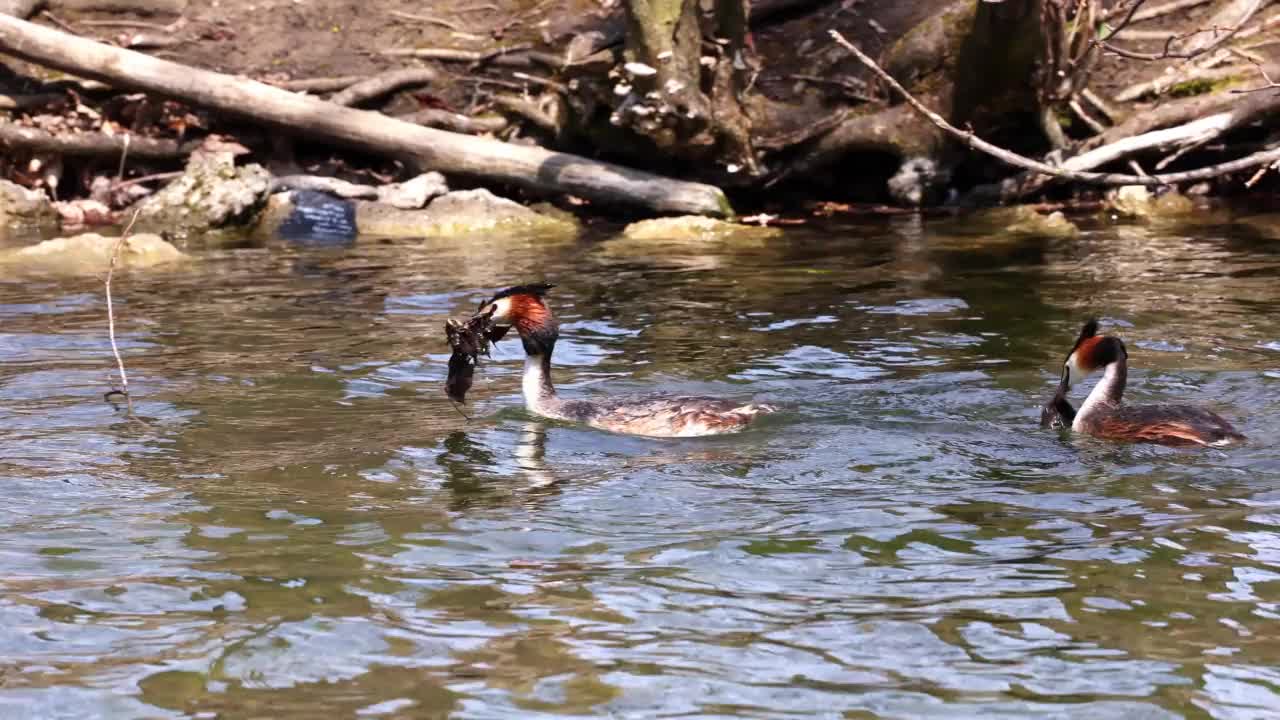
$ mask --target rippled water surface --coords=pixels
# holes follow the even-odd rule
[[[911,219],[791,231],[781,240],[643,241],[596,235],[570,242],[491,237],[463,242],[362,243],[347,249],[262,248],[203,252],[187,267],[118,277],[120,331],[141,423],[102,401],[113,373],[99,279],[2,278],[0,291],[0,718],[350,717],[875,717],[1268,718],[1280,712],[1280,220],[1239,212],[1206,215],[1194,226],[1088,224],[1078,239],[1011,237],[975,221]],[[442,324],[506,283],[556,281],[550,301],[564,323],[556,370],[562,392],[576,396],[658,389],[753,398],[785,408],[739,436],[665,441],[624,437],[529,417],[519,399],[520,344],[504,341],[478,374],[466,420],[445,401]],[[1038,429],[1038,411],[1082,320],[1094,312],[1129,342],[1131,399],[1202,402],[1235,420],[1253,442],[1229,453],[1109,444]]]

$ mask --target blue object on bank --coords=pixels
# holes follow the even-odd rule
[[[347,246],[353,244],[357,234],[354,205],[351,201],[322,192],[309,190],[299,190],[292,193],[293,210],[280,226],[277,232],[280,237],[293,243],[306,246]]]

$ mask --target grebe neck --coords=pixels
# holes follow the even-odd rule
[[[551,379],[551,352],[528,354],[525,359],[522,383],[522,390],[526,405],[531,412],[541,415],[553,415],[560,404],[560,401]]]
[[[1072,424],[1073,430],[1081,430],[1088,421],[1099,412],[1108,409],[1113,409],[1120,406],[1127,379],[1127,363],[1123,357],[1107,365],[1102,378],[1088,395],[1078,411]]]

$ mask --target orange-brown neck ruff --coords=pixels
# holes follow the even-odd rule
[[[549,324],[552,317],[550,310],[538,297],[526,294],[510,296],[511,306],[510,315],[514,326],[522,336],[527,336],[544,328]]]
[[[1089,372],[1096,370],[1103,364],[1100,351],[1104,339],[1101,335],[1082,339],[1078,344],[1075,351],[1077,365],[1082,371]]]

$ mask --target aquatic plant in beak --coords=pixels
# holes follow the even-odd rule
[[[474,372],[480,355],[489,356],[489,342],[495,342],[505,334],[506,328],[495,327],[492,318],[492,313],[476,315],[464,322],[450,318],[446,320],[445,327],[446,338],[452,354],[449,360],[449,367],[445,387],[446,395],[454,401],[465,405],[465,397],[472,384]]]

